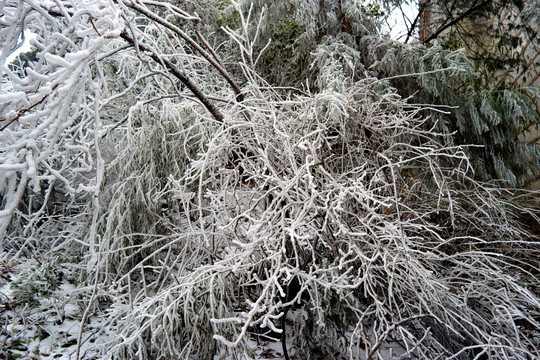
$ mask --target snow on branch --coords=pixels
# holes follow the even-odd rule
[[[285,314],[294,312],[299,330],[295,345],[306,359],[316,349],[351,357],[381,358],[384,341],[392,338],[417,358],[472,358],[486,353],[493,359],[524,359],[538,351],[531,329],[538,328],[539,299],[522,283],[534,277],[530,259],[538,259],[538,243],[517,221],[522,212],[536,218],[535,212],[515,202],[507,191],[474,180],[465,146],[451,145],[450,135],[438,132],[425,110],[432,107],[407,103],[386,81],[375,78],[359,63],[360,55],[344,37],[325,37],[311,54],[310,77],[316,83],[302,88],[272,85],[258,72],[269,47],[255,44],[263,35],[266,7],[247,1],[231,2],[235,14],[224,29],[227,37],[220,46],[228,60],[222,62],[201,29],[202,19],[166,2],[123,0],[33,2],[0,2],[2,59],[18,46],[26,28],[35,33],[35,57],[23,66],[2,65],[3,85],[0,95],[0,235],[4,249],[17,249],[17,239],[35,235],[38,221],[58,215],[67,225],[61,228],[58,250],[81,261],[77,271],[88,301],[81,328],[96,304],[107,306],[107,329],[116,337],[101,350],[103,359],[162,358],[210,358],[227,353],[245,357],[251,337],[286,334]],[[57,188],[75,204],[57,215],[49,204]],[[438,74],[431,69],[414,75]]]
[[[58,180],[71,196],[82,193],[98,194],[100,176],[90,177],[87,183],[79,174],[98,170],[99,154],[99,140],[102,130],[103,103],[107,103],[109,84],[108,74],[104,74],[112,59],[107,54],[122,46],[122,39],[138,53],[139,62],[146,63],[146,55],[156,63],[150,66],[162,66],[166,76],[173,76],[184,85],[175,86],[177,94],[182,86],[186,86],[216,120],[222,121],[222,115],[209,98],[204,94],[185,71],[182,60],[172,59],[144,42],[149,37],[144,33],[152,30],[151,26],[133,26],[136,15],[131,9],[143,14],[147,21],[171,31],[196,50],[224,77],[240,101],[242,93],[205,40],[206,51],[183,31],[147,7],[152,6],[166,10],[182,19],[196,23],[200,20],[171,5],[157,2],[115,2],[103,0],[46,3],[30,1],[4,2],[0,5],[2,13],[2,61],[19,45],[26,29],[37,35],[31,46],[37,51],[34,60],[18,71],[8,63],[1,67],[4,89],[0,93],[0,141],[2,145],[0,156],[0,188],[2,208],[0,212],[0,239],[4,239],[7,227],[28,189],[27,182],[31,181],[32,191],[38,193]],[[197,32],[200,39],[205,39]]]

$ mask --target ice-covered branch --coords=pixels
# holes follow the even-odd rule
[[[118,54],[121,38],[136,52],[139,58],[129,57],[130,61],[136,60],[145,65],[144,56],[149,56],[157,66],[163,66],[162,75],[171,79],[175,78],[181,82],[174,92],[185,86],[216,120],[222,121],[223,116],[212,102],[193,81],[193,74],[185,73],[185,53],[173,59],[151,44],[144,43],[151,25],[139,29],[130,22],[134,15],[129,9],[135,9],[150,21],[171,31],[200,53],[221,75],[231,85],[239,100],[242,92],[219,61],[214,51],[204,42],[211,55],[179,28],[147,7],[152,6],[163,9],[185,20],[200,22],[200,20],[169,4],[156,2],[115,2],[105,0],[97,1],[43,3],[28,1],[2,3],[2,60],[19,45],[26,29],[37,36],[31,43],[36,52],[31,62],[18,69],[6,63],[1,67],[5,87],[0,94],[0,140],[2,144],[0,191],[3,195],[0,216],[0,238],[4,238],[7,227],[26,193],[27,180],[31,180],[34,192],[40,193],[43,186],[48,186],[53,178],[60,180],[65,191],[73,196],[79,192],[95,192],[99,189],[91,176],[87,185],[79,174],[95,170],[97,150],[96,138],[89,133],[96,116],[110,118],[109,103],[137,89],[128,84],[108,101],[108,92],[119,87],[108,84],[110,74],[97,74],[96,70],[104,67],[106,72],[124,62]],[[66,155],[59,149],[68,149]],[[100,104],[97,108],[92,104]],[[100,102],[108,105],[103,107]]]
[[[256,41],[275,26],[292,36],[305,27],[311,8],[296,12],[279,25],[267,24],[268,3],[260,1],[235,1],[208,31],[194,14],[198,4],[185,2],[83,0],[40,3],[30,1],[0,3],[3,57],[17,47],[26,28],[35,33],[35,56],[25,64],[2,65],[3,82],[0,97],[0,230],[4,248],[17,249],[27,242],[54,236],[57,251],[70,259],[81,259],[76,272],[89,300],[83,323],[95,302],[107,306],[107,329],[116,336],[101,350],[103,359],[154,358],[213,358],[226,352],[243,357],[250,337],[282,336],[285,314],[295,314],[295,326],[305,331],[294,340],[301,356],[308,357],[315,342],[328,354],[380,358],[385,341],[395,340],[417,358],[475,357],[487,352],[492,359],[524,359],[538,351],[531,328],[538,327],[539,300],[527,285],[535,278],[534,262],[540,253],[537,240],[517,221],[523,213],[538,221],[537,213],[513,199],[511,192],[474,180],[467,147],[458,145],[426,115],[428,109],[448,109],[452,106],[415,105],[400,97],[387,81],[375,78],[370,70],[362,67],[350,33],[327,37],[311,51],[304,49],[307,80],[275,86],[261,74],[260,67],[273,62],[272,41]],[[60,219],[54,235],[39,231],[55,219]],[[356,2],[343,2],[342,12],[360,11]],[[449,70],[414,72],[416,78]],[[53,206],[57,192],[63,195],[61,208]],[[223,21],[225,32],[213,33]],[[478,345],[489,345],[489,350],[478,350]]]

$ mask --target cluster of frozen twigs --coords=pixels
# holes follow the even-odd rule
[[[329,354],[336,349],[352,355],[364,352],[376,358],[378,348],[388,335],[401,340],[411,353],[422,358],[469,358],[486,354],[493,358],[527,358],[539,353],[531,335],[538,324],[538,299],[518,281],[526,274],[530,254],[538,254],[538,245],[516,226],[515,210],[500,190],[480,185],[467,177],[467,159],[462,151],[434,142],[434,133],[422,130],[418,109],[405,110],[402,102],[391,95],[373,96],[371,78],[339,93],[327,92],[309,96],[282,97],[253,89],[243,102],[230,107],[222,123],[210,134],[204,148],[191,160],[180,177],[172,176],[151,201],[164,209],[160,222],[166,235],[133,235],[128,247],[111,238],[101,253],[108,268],[127,269],[111,282],[117,286],[111,315],[121,335],[113,353],[140,356],[142,349],[181,358],[196,354],[204,359],[217,350],[213,347],[201,347],[196,344],[241,346],[250,332],[268,329],[280,333],[280,319],[288,309],[304,310],[305,352],[311,346],[319,346]],[[179,136],[186,138],[195,127],[177,123]],[[115,213],[116,219],[106,218],[114,228],[125,213]]]
[[[197,20],[166,3],[127,1],[80,2],[68,6],[58,0],[52,7],[21,1],[21,13],[33,14],[39,46],[42,52],[36,65],[20,77],[4,67],[16,90],[1,94],[1,237],[15,214],[30,231],[45,210],[54,181],[61,181],[66,193],[88,192],[87,208],[76,215],[65,213],[66,255],[82,258],[81,277],[87,279],[89,305],[82,322],[93,306],[104,306],[115,340],[102,350],[104,358],[211,358],[226,348],[238,355],[249,354],[248,338],[269,331],[280,337],[286,312],[295,310],[302,333],[296,344],[307,357],[313,352],[379,359],[381,344],[391,338],[405,346],[408,357],[463,359],[475,358],[528,359],[540,355],[538,334],[540,306],[537,296],[526,287],[538,271],[539,244],[517,223],[518,216],[535,214],[519,204],[508,191],[473,181],[464,148],[448,146],[446,136],[435,131],[421,106],[407,104],[375,77],[355,81],[344,75],[345,59],[332,52],[319,61],[321,80],[316,91],[273,88],[258,77],[255,67],[258,58],[249,35],[257,33],[251,19],[239,11],[240,31],[227,30],[243,61],[237,71],[244,79],[241,91],[201,35],[206,50],[193,47],[193,39],[170,21],[171,13],[188,22]],[[38,191],[43,180],[49,185],[41,209],[20,208],[25,192]],[[117,143],[114,160],[106,167],[102,148],[111,149],[110,143]],[[17,226],[12,225],[7,241],[17,239]],[[41,14],[55,26],[43,26]]]
[[[57,2],[60,6],[31,1],[5,1],[0,4],[0,25],[2,90],[0,96],[0,204],[0,247],[10,249],[14,243],[13,236],[7,244],[5,239],[8,226],[24,229],[20,242],[28,244],[35,240],[36,224],[41,216],[51,216],[49,205],[55,200],[55,190],[62,189],[64,194],[72,196],[97,196],[104,171],[98,140],[101,130],[104,113],[100,101],[109,89],[99,59],[111,38],[118,36],[120,27],[119,12],[106,6],[106,1],[77,1],[75,6]],[[37,35],[32,45],[40,53],[31,66],[10,66],[4,62],[8,55],[25,41],[25,30]],[[22,225],[13,224],[23,218]]]

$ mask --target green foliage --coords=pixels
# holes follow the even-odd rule
[[[361,5],[363,11],[367,14],[369,14],[376,18],[381,18],[385,16],[386,16],[386,14],[380,4],[370,2],[366,5]]]
[[[413,101],[441,106],[447,113],[434,112],[432,116],[440,128],[454,134],[454,143],[476,145],[468,149],[473,166],[477,172],[477,177],[484,180],[497,179],[504,180],[507,186],[524,186],[540,174],[538,151],[538,145],[524,143],[520,135],[537,124],[539,117],[537,105],[540,98],[538,88],[532,87],[493,89],[486,85],[485,77],[478,73],[472,61],[461,51],[449,51],[436,46],[426,48],[419,45],[410,45],[388,42],[377,47],[383,55],[370,67],[384,77],[405,76],[401,78],[392,79],[391,83],[402,96],[411,96]]]
[[[471,48],[465,51],[461,49],[463,45],[462,33],[452,29],[440,36],[440,46],[407,45],[372,39],[377,22],[383,11],[379,4],[344,1],[338,6],[330,1],[315,5],[308,1],[261,3],[257,1],[246,1],[244,7],[247,12],[251,5],[252,19],[263,19],[258,27],[251,28],[258,34],[256,51],[262,52],[256,69],[272,84],[297,86],[307,77],[313,90],[332,89],[338,91],[345,78],[356,80],[369,76],[367,69],[380,78],[416,74],[391,80],[390,84],[402,96],[417,102],[443,106],[450,114],[434,113],[433,118],[441,130],[455,133],[454,144],[473,145],[469,150],[479,180],[501,179],[509,186],[525,186],[540,174],[536,145],[522,143],[521,131],[534,128],[539,116],[537,107],[538,93],[535,88],[510,86],[494,87],[492,83],[500,81],[500,74],[511,69],[527,70],[526,60],[516,50],[522,43],[522,37],[516,35],[516,23],[504,23],[508,27],[513,27],[511,32],[499,27],[500,22],[486,22],[491,27],[483,39],[493,45],[493,52],[473,52],[484,47],[471,40]],[[468,2],[452,2],[452,11],[467,8]],[[488,10],[495,13],[502,5],[492,4]],[[480,36],[472,23],[470,36]],[[486,20],[486,15],[475,12],[472,16]],[[537,18],[533,11],[529,11],[529,22]],[[337,54],[331,62],[328,54]],[[338,47],[341,51],[332,51]]]
[[[288,19],[284,18],[275,24],[270,24],[271,42],[271,46],[268,50],[268,54],[265,58],[265,60],[270,62],[283,61],[289,61],[293,58],[294,52],[294,46],[295,40],[302,34],[303,30],[299,24],[292,19]]]
[[[38,264],[20,273],[15,281],[11,285],[14,296],[15,303],[19,305],[25,305],[31,307],[39,306],[39,297],[47,297],[51,295],[53,291],[57,289],[60,283],[61,277],[61,269],[59,265],[56,261],[51,261]]]
[[[308,77],[311,84],[314,84],[313,73],[310,69],[313,54],[319,44],[345,41],[351,44],[355,43],[356,38],[376,32],[382,13],[380,6],[375,4],[349,0],[339,1],[298,0],[292,1],[279,1],[245,0],[241,2],[244,12],[249,13],[254,24],[250,26],[251,36],[257,35],[254,46],[259,60],[257,67],[258,72],[271,84],[282,86],[299,86]]]
[[[190,110],[172,102],[163,107],[158,105],[142,107],[131,112],[131,120],[123,138],[117,139],[116,148],[117,157],[108,169],[108,180],[101,194],[100,202],[114,205],[103,208],[98,225],[102,236],[101,245],[116,249],[107,255],[109,263],[115,265],[117,275],[121,275],[130,270],[144,254],[153,251],[156,245],[147,249],[146,244],[153,238],[164,234],[162,215],[172,212],[180,211],[186,205],[169,197],[158,201],[170,178],[180,176],[184,173],[186,165],[204,148],[205,128],[198,121],[197,115]],[[130,248],[127,253],[121,249]],[[190,143],[183,147],[182,143]]]
[[[30,51],[19,54],[8,66],[11,71],[18,72],[22,76],[26,76],[26,68],[30,66],[32,62],[38,61],[37,56],[40,51],[37,48]]]

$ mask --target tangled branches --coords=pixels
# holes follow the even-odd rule
[[[135,279],[146,279],[137,296],[128,298],[129,292],[116,294],[116,301],[125,305],[115,308],[113,319],[122,319],[115,327],[122,335],[113,353],[136,357],[143,347],[163,355],[182,358],[211,356],[219,345],[244,346],[249,334],[259,328],[281,333],[280,318],[289,309],[300,311],[306,324],[302,350],[310,354],[311,339],[329,353],[338,350],[350,355],[363,354],[376,359],[380,345],[389,335],[403,343],[411,354],[424,358],[450,357],[465,358],[483,353],[495,357],[527,358],[537,351],[528,331],[538,324],[538,300],[516,280],[530,271],[515,255],[524,252],[538,254],[538,247],[517,225],[512,206],[502,191],[479,184],[469,178],[467,156],[458,148],[444,146],[444,138],[424,129],[420,108],[410,109],[392,94],[374,96],[372,88],[377,81],[369,78],[340,93],[330,92],[284,99],[276,94],[255,91],[240,104],[231,105],[222,125],[210,133],[205,147],[178,177],[172,176],[153,200],[166,205],[162,220],[169,234],[134,246],[139,257],[136,265],[113,282],[133,290]],[[133,259],[133,248],[114,249],[106,262],[127,269],[124,259]],[[210,348],[195,345],[214,343]]]
[[[52,27],[40,27],[44,39],[57,39],[50,49],[41,43],[44,54],[25,79],[39,95],[28,102],[29,91],[2,103],[5,119],[17,119],[1,132],[2,154],[2,233],[17,210],[28,180],[61,180],[69,194],[87,193],[86,207],[65,230],[65,253],[81,258],[80,274],[93,288],[89,306],[98,299],[108,304],[108,326],[118,337],[104,349],[104,358],[210,358],[224,349],[248,354],[247,339],[256,332],[282,333],[281,318],[293,309],[304,332],[295,345],[308,357],[316,350],[356,357],[381,358],[381,344],[391,337],[403,345],[409,355],[427,359],[480,357],[525,359],[538,355],[539,300],[525,285],[536,276],[539,246],[517,222],[519,215],[535,213],[517,205],[506,191],[473,181],[465,148],[448,145],[447,135],[436,133],[422,106],[410,105],[391,90],[385,81],[366,76],[362,80],[347,63],[349,54],[332,45],[320,49],[313,64],[318,90],[293,91],[266,83],[255,69],[260,57],[249,34],[258,34],[259,25],[236,3],[238,29],[225,29],[241,63],[236,70],[243,76],[242,87],[236,84],[202,36],[197,37],[206,49],[168,19],[174,15],[197,24],[199,20],[169,5],[150,1],[100,2],[101,18],[82,10],[85,2],[69,7],[32,7],[63,30],[59,32]],[[103,149],[113,153],[107,165]]]

